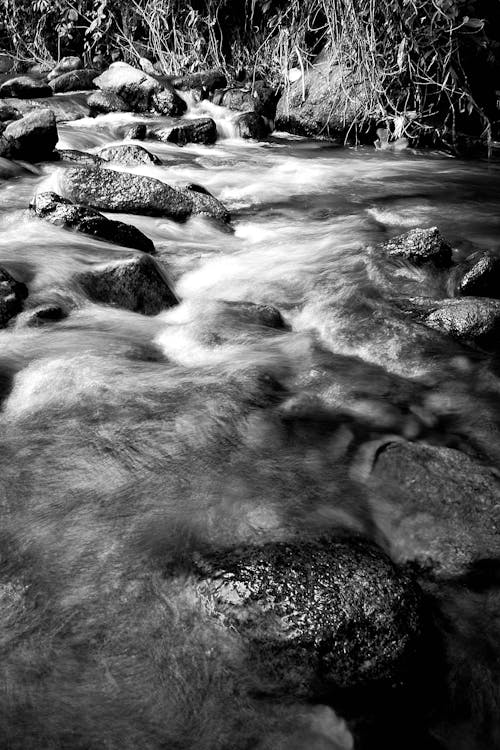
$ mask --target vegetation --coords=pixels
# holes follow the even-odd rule
[[[500,0],[132,0],[128,4],[115,0],[3,0],[3,46],[10,46],[20,60],[48,61],[69,53],[83,54],[89,64],[96,53],[110,54],[114,50],[132,62],[145,55],[153,57],[167,74],[219,66],[232,75],[243,69],[253,77],[262,76],[274,84],[286,86],[289,67],[305,67],[328,41],[334,57],[347,70],[356,70],[371,86],[362,119],[389,119],[397,135],[409,130],[421,136],[440,128],[452,132],[469,127],[488,142],[496,109],[493,86],[485,87],[485,78],[498,72],[498,29],[500,25]]]

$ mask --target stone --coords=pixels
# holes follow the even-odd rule
[[[0,328],[5,328],[10,320],[19,313],[22,309],[24,299],[28,296],[28,291],[25,284],[16,280],[6,269],[0,266]]]
[[[13,157],[36,162],[53,158],[55,146],[58,140],[58,134],[55,117],[51,110],[37,110],[26,115],[22,118],[8,125],[5,130],[3,136],[9,141],[10,152]]]
[[[56,149],[56,152],[60,160],[66,161],[85,166],[93,166],[98,165],[103,161],[100,157],[94,154],[73,149]]]
[[[227,80],[225,75],[222,71],[216,70],[210,70],[203,72],[193,73],[173,78],[171,82],[174,88],[182,91],[195,90],[198,94],[200,100],[207,99],[216,89],[224,89],[227,85]]]
[[[90,69],[82,69],[64,73],[51,80],[49,84],[54,94],[75,91],[89,90],[94,88],[93,81],[99,75],[98,71]]]
[[[153,76],[156,74],[156,71],[153,64],[149,59],[145,57],[141,57],[138,62],[142,70],[147,74]]]
[[[33,199],[30,205],[31,211],[37,216],[55,225],[75,230],[102,240],[115,244],[139,250],[153,255],[156,251],[153,242],[134,226],[118,221],[108,219],[97,211],[82,205],[76,205],[52,192],[38,193]]]
[[[500,257],[488,251],[479,251],[474,253],[453,269],[450,275],[450,292],[458,296],[482,296],[491,298],[500,299]]]
[[[146,139],[148,132],[147,127],[145,123],[137,123],[128,129],[124,135],[124,139],[135,140],[142,140]]]
[[[274,119],[276,112],[276,98],[275,91],[261,82],[256,82],[253,88],[245,87],[246,88],[239,87],[231,88],[215,93],[213,99],[214,103],[231,109],[243,112],[255,112],[271,120]]]
[[[21,115],[19,111],[15,108],[9,104],[3,103],[0,106],[0,122],[5,122],[20,119]]]
[[[162,90],[154,94],[152,100],[152,109],[159,114],[166,116],[175,116],[175,117],[183,115],[187,109],[187,104],[185,102],[168,82],[164,82]]]
[[[83,66],[81,58],[77,56],[66,56],[61,59],[47,76],[47,81],[51,81],[62,75],[81,69]]]
[[[0,87],[0,97],[12,97],[23,98],[48,97],[52,95],[52,90],[50,86],[42,81],[36,80],[27,76],[20,76],[4,82]]]
[[[105,92],[119,96],[125,103],[128,110],[135,112],[148,112],[152,107],[152,101],[153,95],[160,92],[163,87],[156,79],[140,70],[126,63],[119,61],[111,64],[107,70],[94,79],[94,85]]]
[[[53,112],[56,119],[56,123],[76,120],[81,119],[90,115],[90,108],[87,106],[85,94],[73,94],[69,95],[61,94],[57,96],[45,97],[41,97],[37,99],[24,99],[12,98],[10,102],[19,112],[22,116],[34,111],[47,109]]]
[[[10,72],[14,66],[15,61],[13,57],[9,53],[1,52],[0,55],[0,73],[3,74]]]
[[[455,449],[420,443],[413,443],[400,440],[386,443],[378,449],[371,472],[370,485],[380,495],[380,501],[372,503],[376,520],[399,559],[429,565],[439,574],[456,575],[464,573],[473,560],[498,558],[500,538],[500,483],[497,471]]]
[[[195,184],[190,184],[186,186],[177,188],[179,192],[190,200],[192,204],[192,214],[196,214],[205,215],[228,224],[231,218],[229,211],[223,204],[203,187]]]
[[[68,313],[59,306],[43,305],[32,309],[28,310],[21,314],[16,321],[17,325],[21,325],[27,327],[39,327],[66,319],[68,317]]]
[[[91,300],[148,315],[154,315],[177,304],[178,300],[171,288],[163,268],[152,258],[148,254],[128,260],[105,264],[79,275],[77,280]]]
[[[487,350],[498,350],[500,343],[500,301],[487,298],[475,297],[468,297],[439,300],[410,300],[410,305],[414,302],[419,305],[424,324],[464,343],[476,345]]]
[[[391,259],[399,259],[407,261],[417,266],[432,263],[439,268],[446,268],[451,264],[452,254],[451,246],[442,236],[436,226],[428,229],[417,228],[410,231],[381,244],[377,249],[387,257]]]
[[[185,220],[192,212],[192,202],[190,198],[162,182],[151,177],[124,172],[119,172],[104,168],[68,168],[61,176],[62,193],[72,201],[107,211],[115,211],[166,217],[176,220]]]
[[[41,174],[37,168],[26,162],[13,160],[0,156],[0,179],[7,179],[25,174]],[[5,144],[0,140],[0,152],[1,154],[3,149],[5,153],[9,153],[9,144]]]
[[[418,653],[422,628],[420,594],[416,585],[375,545],[361,538],[325,536],[318,538],[265,543],[261,546],[247,546],[197,556],[194,565],[200,596],[211,604],[209,610],[219,622],[240,635],[248,649],[250,666],[295,695],[313,696],[316,683],[341,689],[366,688],[410,679],[413,661]]]
[[[99,150],[98,155],[103,160],[126,165],[149,164],[162,164],[161,160],[146,149],[137,145],[123,144],[125,145],[110,146]]]
[[[269,134],[269,128],[262,116],[255,112],[247,112],[240,115],[235,122],[236,131],[239,136],[245,139],[249,139],[264,140]]]
[[[217,138],[217,129],[215,121],[211,118],[199,118],[191,120],[187,120],[178,125],[171,128],[166,128],[154,131],[154,137],[164,142],[170,142],[182,146],[191,143],[214,144]]]
[[[90,110],[91,117],[99,114],[104,114],[114,112],[120,112],[127,111],[128,107],[123,98],[109,91],[96,91],[89,95],[87,99],[87,104]]]

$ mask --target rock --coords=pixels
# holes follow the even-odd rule
[[[107,91],[96,91],[89,95],[87,99],[87,104],[90,109],[90,112],[92,116],[114,112],[120,112],[127,111],[128,107],[125,101],[119,96]]]
[[[50,86],[43,82],[26,76],[20,76],[4,82],[0,87],[0,97],[16,97],[21,98],[48,97],[52,95],[52,90]]]
[[[276,128],[304,136],[345,137],[356,120],[361,117],[370,105],[370,85],[355,68],[349,69],[336,61],[335,55],[327,48],[319,54],[311,67],[307,68],[304,75],[294,82],[287,85],[277,105],[276,114]]]
[[[12,106],[8,104],[2,103],[0,106],[0,122],[3,122],[20,119],[21,115],[17,109]]]
[[[18,110],[21,116],[37,110],[49,110],[53,112],[57,123],[65,121],[74,121],[89,116],[91,110],[87,105],[85,95],[79,94],[66,95],[62,94],[56,97],[52,97],[33,99],[20,99],[12,98],[10,103]]]
[[[162,90],[153,95],[152,104],[153,110],[159,114],[166,116],[180,116],[186,112],[187,108],[186,102],[179,96],[170,83],[164,81]]]
[[[215,121],[210,118],[199,118],[191,120],[187,120],[179,125],[172,128],[166,128],[155,131],[154,136],[161,141],[174,143],[180,146],[191,143],[214,144],[217,138],[217,129]]]
[[[266,138],[269,133],[269,128],[262,116],[254,112],[247,112],[242,114],[236,119],[235,124],[236,129],[239,136],[245,139],[251,139],[262,140]]]
[[[99,75],[98,71],[90,69],[82,69],[65,73],[51,80],[50,85],[54,93],[63,93],[75,91],[89,90],[94,88],[93,81]]]
[[[98,152],[98,156],[103,160],[117,163],[125,165],[148,164],[162,164],[161,160],[146,149],[137,145],[126,145],[121,145],[105,147]]]
[[[418,266],[428,263],[432,263],[436,266],[441,268],[448,267],[451,263],[452,252],[449,244],[442,236],[436,227],[426,229],[417,228],[396,237],[377,247],[387,258],[395,258],[404,260]]]
[[[94,85],[106,93],[110,93],[118,96],[125,101],[127,109],[134,112],[148,112],[153,106],[153,95],[162,91],[163,87],[156,79],[140,70],[120,61],[112,63],[109,68],[94,80]]]
[[[28,327],[40,327],[54,322],[58,322],[68,317],[68,313],[59,306],[53,306],[45,305],[26,311],[19,316],[17,320],[17,325]]]
[[[47,76],[47,80],[51,81],[62,75],[81,69],[83,67],[81,58],[77,56],[68,56],[61,59]]]
[[[14,66],[14,58],[9,53],[2,52],[0,55],[0,73],[3,74],[10,72]]]
[[[269,119],[273,120],[276,113],[276,98],[275,91],[261,82],[256,82],[254,88],[243,88],[239,87],[227,89],[223,91],[218,91],[213,98],[214,103],[231,109],[243,112],[248,112],[252,111]]]
[[[192,204],[192,214],[198,214],[205,215],[228,224],[231,217],[229,212],[225,206],[216,198],[203,187],[195,184],[190,184],[186,186],[178,188],[178,191],[189,199]]]
[[[218,89],[224,89],[227,85],[227,81],[226,77],[222,71],[214,70],[210,70],[204,72],[194,73],[183,76],[179,76],[171,80],[173,87],[183,91],[194,90],[197,92],[199,100],[207,99],[211,93]]]
[[[164,216],[181,221],[189,216],[192,210],[192,201],[186,196],[162,182],[150,177],[107,169],[91,168],[69,168],[61,176],[62,193],[72,201],[104,210],[151,215]]]
[[[0,328],[5,328],[10,320],[22,310],[22,304],[28,295],[27,287],[24,283],[16,281],[5,268],[0,266]]]
[[[138,123],[134,125],[125,133],[124,138],[131,140],[143,140],[147,137],[148,131],[147,127],[145,123]]]
[[[99,165],[103,160],[97,155],[72,149],[56,149],[56,152],[61,160],[67,161],[85,166],[92,166]]]
[[[419,590],[378,547],[360,538],[326,537],[269,543],[259,546],[248,546],[197,557],[194,569],[199,578],[198,591],[210,604],[210,613],[227,627],[238,632],[248,647],[252,667],[295,694],[309,695],[314,692],[313,683],[319,678],[324,685],[340,688],[357,688],[397,682],[409,678],[412,662],[418,649],[421,630]]]
[[[74,230],[122,246],[140,250],[146,253],[155,254],[155,248],[153,242],[134,226],[118,221],[111,220],[94,210],[82,205],[76,205],[52,192],[38,193],[30,203],[30,208],[35,215],[46,220],[55,225]]]
[[[55,115],[49,110],[37,110],[8,125],[3,134],[9,143],[11,156],[35,162],[53,158],[53,154],[58,137]]]
[[[379,449],[375,458],[370,481],[382,500],[371,505],[381,516],[376,519],[399,559],[418,561],[423,564],[429,563],[439,573],[454,575],[464,572],[474,559],[497,559],[500,540],[500,484],[497,473],[457,450],[418,443],[400,441],[387,443]]]
[[[156,75],[156,71],[153,64],[149,59],[145,57],[141,57],[138,62],[142,70],[147,74],[151,76]]]
[[[78,276],[78,280],[88,296],[94,301],[115,306],[147,315],[155,315],[165,309],[177,304],[178,300],[171,289],[167,278],[161,266],[148,255],[144,255],[130,260],[106,264]]]
[[[419,313],[425,325],[448,335],[464,343],[476,345],[487,350],[498,350],[500,343],[500,301],[487,298],[474,297],[437,300],[410,300],[410,305],[413,304],[419,309]]]
[[[449,292],[456,295],[471,296],[481,296],[500,299],[500,258],[489,251],[480,251],[473,254],[451,271]]]

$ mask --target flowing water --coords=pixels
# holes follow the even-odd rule
[[[231,113],[207,103],[191,107],[188,117],[207,113],[217,119],[220,137],[215,146],[145,143],[164,164],[129,168],[174,186],[198,182],[230,208],[234,233],[201,216],[180,224],[164,218],[125,215],[111,216],[135,225],[153,240],[181,303],[152,318],[87,301],[73,278],[94,263],[133,256],[132,251],[32,219],[26,208],[34,192],[57,187],[61,164],[43,164],[41,174],[18,177],[0,185],[0,263],[30,288],[29,303],[54,303],[72,310],[67,320],[37,328],[24,327],[21,318],[0,333],[0,366],[5,382],[14,382],[0,416],[3,462],[0,480],[5,520],[1,531],[2,599],[14,634],[1,641],[8,651],[5,704],[15,713],[8,747],[199,748],[244,747],[226,738],[237,723],[267,722],[233,689],[238,680],[238,646],[224,645],[225,667],[212,664],[206,626],[186,614],[193,605],[177,590],[175,607],[161,572],[166,560],[192,545],[280,538],[306,530],[342,527],[365,533],[386,544],[377,517],[377,500],[363,484],[376,446],[388,436],[463,448],[497,462],[500,444],[491,439],[491,425],[500,424],[500,388],[488,357],[401,319],[390,301],[402,297],[446,295],[442,276],[404,266],[375,272],[368,260],[367,248],[416,226],[437,226],[453,245],[456,261],[480,247],[500,253],[500,166],[490,163],[460,161],[439,153],[381,152],[368,148],[345,148],[277,133],[263,144],[235,139]],[[90,151],[120,141],[136,116],[116,114],[59,125],[60,147]],[[243,301],[276,306],[287,325],[281,330],[263,326],[243,307],[226,303]],[[463,745],[451,729],[440,733],[444,748],[487,748],[489,743],[464,727]],[[496,720],[487,736],[499,738]]]

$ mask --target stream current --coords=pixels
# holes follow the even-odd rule
[[[56,188],[61,164],[43,164],[40,175],[28,174],[0,184],[0,263],[30,288],[29,301],[71,307],[68,319],[38,328],[23,327],[19,321],[0,331],[0,366],[5,382],[14,381],[0,414],[3,470],[0,481],[6,520],[1,540],[28,568],[53,628],[30,639],[30,660],[15,650],[14,667],[32,687],[19,699],[23,705],[42,705],[50,736],[56,713],[69,723],[77,712],[82,733],[92,737],[92,722],[107,724],[110,733],[101,747],[157,748],[155,715],[140,723],[118,718],[94,688],[102,671],[110,688],[134,682],[120,697],[120,717],[147,700],[151,654],[182,677],[182,689],[171,685],[162,707],[172,724],[172,740],[161,747],[222,748],[223,730],[207,724],[203,711],[220,715],[231,700],[219,685],[228,675],[191,674],[188,655],[202,639],[191,630],[171,637],[177,660],[173,667],[160,638],[162,594],[155,561],[200,539],[219,544],[281,538],[304,529],[343,528],[370,535],[402,559],[405,551],[384,541],[383,507],[364,485],[376,447],[385,439],[421,440],[485,455],[494,466],[500,457],[500,443],[490,436],[500,421],[500,390],[491,359],[443,337],[430,341],[392,320],[392,298],[446,295],[439,277],[401,265],[387,279],[372,274],[366,249],[415,227],[437,226],[453,246],[455,261],[483,247],[500,254],[500,166],[457,160],[440,153],[381,152],[368,148],[344,148],[276,132],[265,144],[234,138],[231,112],[208,104],[192,105],[188,116],[213,115],[220,137],[215,146],[176,146],[149,140],[144,144],[163,164],[126,168],[172,184],[198,183],[211,192],[231,210],[233,233],[198,215],[181,224],[165,218],[105,214],[137,226],[153,240],[181,304],[152,318],[87,301],[73,277],[94,263],[131,257],[134,251],[61,229],[31,217],[27,209],[34,192]],[[59,124],[59,147],[92,152],[119,141],[138,115],[114,114]],[[484,748],[499,735],[495,721],[486,735],[462,727],[464,742],[448,727],[438,735],[445,748]],[[267,329],[247,317],[243,308],[225,303],[242,301],[276,306],[284,318],[285,330]],[[35,747],[39,724],[27,718],[23,748]],[[89,656],[85,673],[75,654],[63,651],[65,637]],[[185,739],[187,703],[198,720],[196,738]],[[214,694],[202,708],[188,691],[206,691],[210,684]],[[49,664],[54,674],[43,682]],[[249,711],[237,702],[235,713]]]

